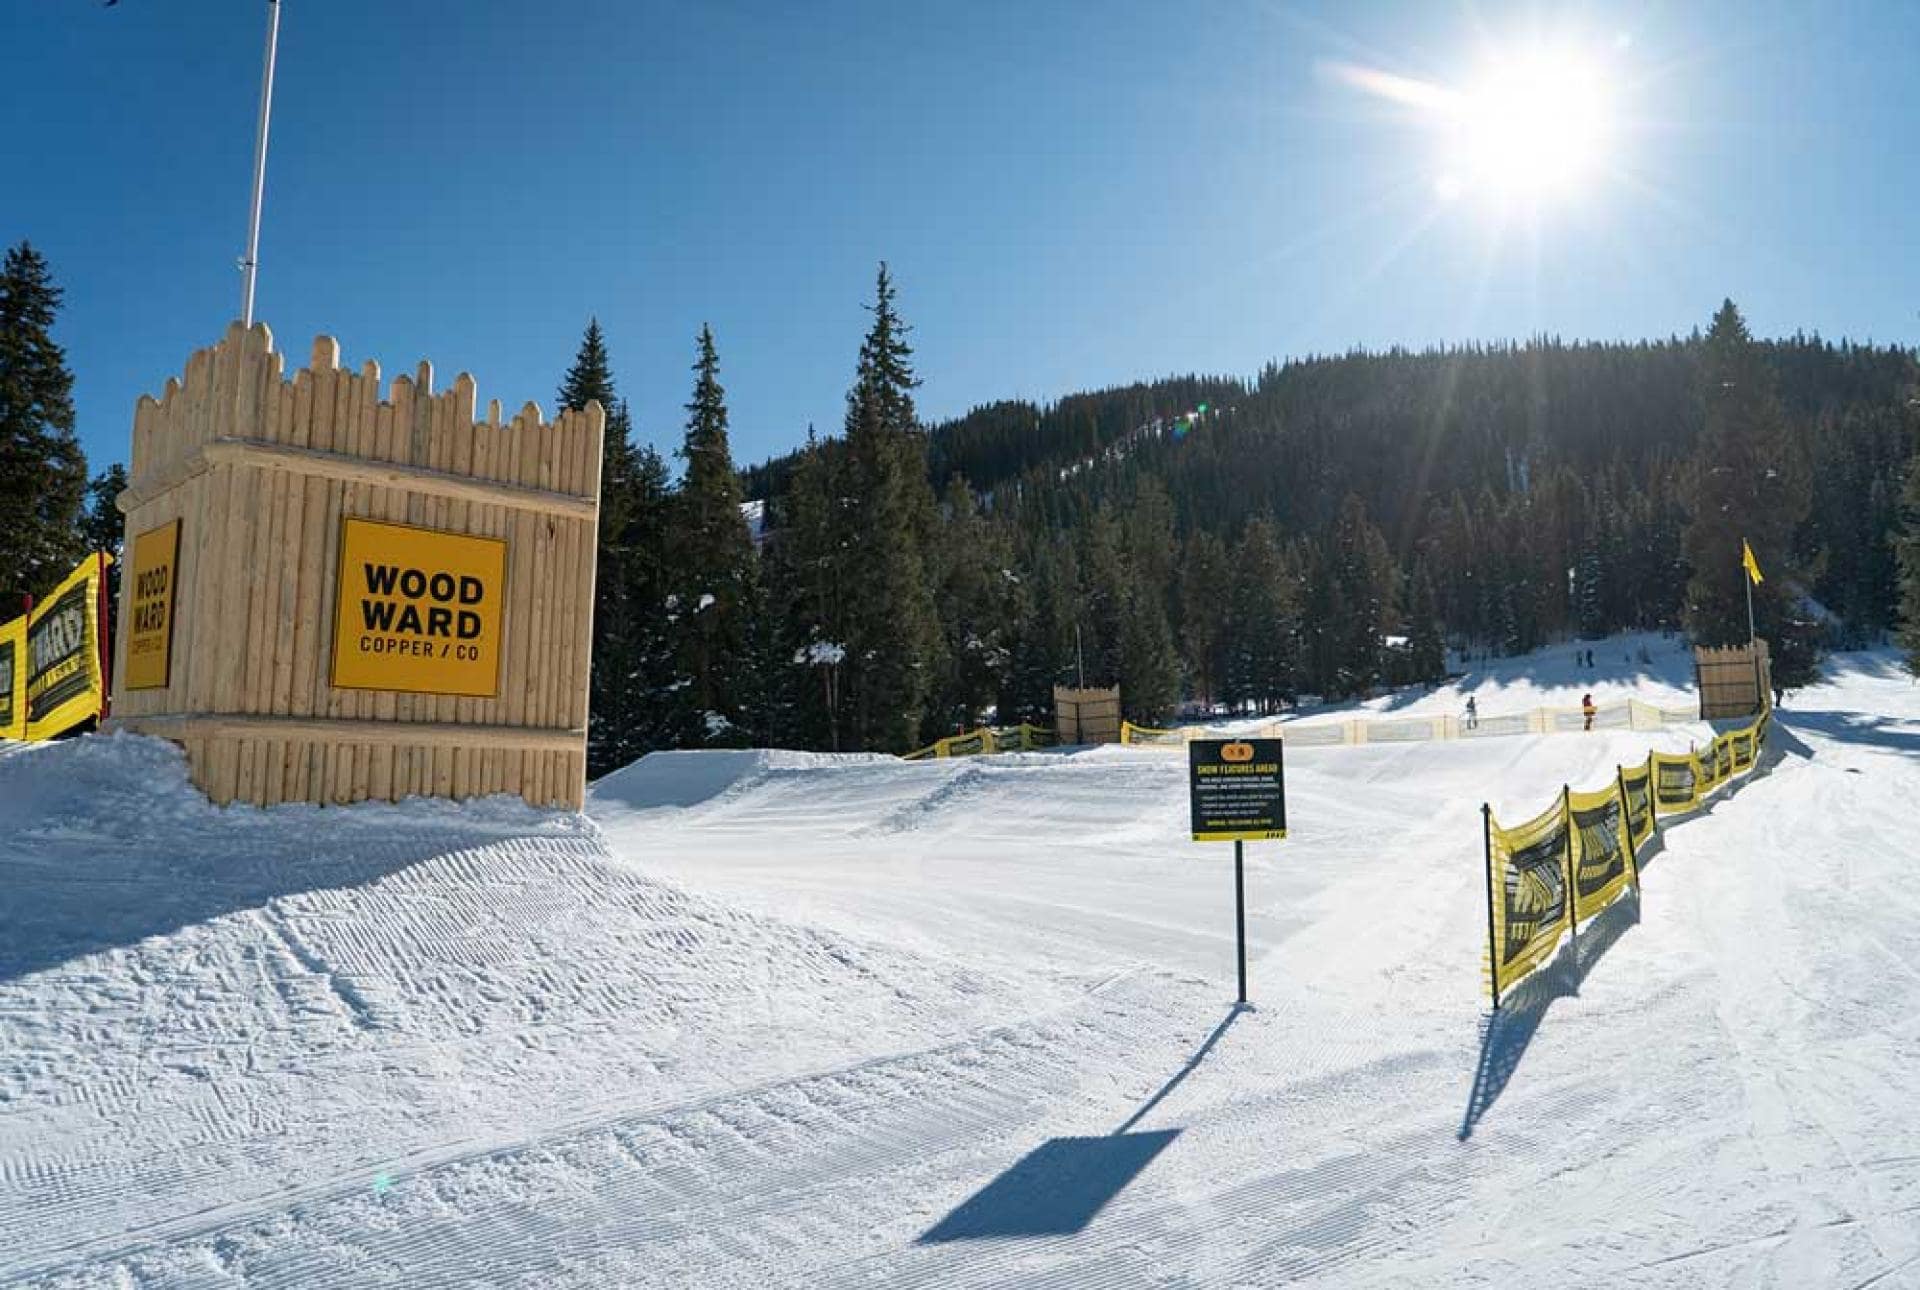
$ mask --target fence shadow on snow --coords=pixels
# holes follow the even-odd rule
[[[1833,712],[1795,712],[1775,715],[1776,728],[1783,731],[1802,728],[1840,742],[1853,743],[1905,753],[1920,753],[1920,729],[1911,724],[1884,717],[1851,715]],[[1795,740],[1804,756],[1812,753],[1802,741]]]
[[[1513,987],[1503,996],[1500,1009],[1482,1017],[1480,1024],[1480,1048],[1473,1080],[1457,1137],[1463,1141],[1470,1137],[1479,1121],[1501,1096],[1550,1007],[1559,1000],[1578,996],[1580,987],[1595,965],[1628,930],[1640,922],[1640,897],[1635,892],[1622,896],[1583,927],[1570,946],[1562,946],[1554,960]],[[1646,853],[1649,860],[1659,852],[1656,847]]]

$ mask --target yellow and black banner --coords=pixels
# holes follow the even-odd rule
[[[1524,975],[1549,957],[1569,922],[1570,906],[1566,884],[1569,838],[1567,816],[1562,803],[1558,802],[1549,810],[1519,827],[1506,829],[1495,824],[1489,811],[1485,818],[1489,879],[1492,980],[1496,1001],[1501,989]]]
[[[1691,754],[1668,754],[1654,753],[1653,758],[1654,798],[1661,813],[1675,813],[1693,808],[1699,794],[1699,774],[1695,757]]]
[[[25,630],[25,737],[30,740],[50,739],[99,716],[104,711],[106,691],[100,625],[102,575],[110,558],[103,554],[89,557],[27,616]]]
[[[0,739],[22,741],[26,735],[26,709],[24,701],[25,677],[24,665],[26,619],[22,616],[0,627]]]
[[[1651,788],[1652,778],[1649,766],[1620,770],[1620,783],[1625,802],[1627,831],[1632,849],[1637,852],[1652,836],[1655,822]]]
[[[1625,889],[1631,872],[1630,855],[1626,842],[1620,790],[1617,785],[1595,793],[1568,793],[1567,802],[1574,839],[1574,912],[1576,921],[1587,920],[1600,912]]]
[[[1488,911],[1488,983],[1496,1010],[1503,992],[1552,956],[1562,933],[1599,914],[1630,885],[1639,888],[1638,854],[1654,837],[1658,816],[1693,810],[1718,786],[1755,769],[1766,741],[1771,714],[1763,712],[1752,725],[1722,734],[1700,751],[1681,754],[1651,753],[1645,765],[1616,768],[1614,785],[1600,791],[1577,793],[1564,789],[1554,806],[1520,827],[1504,828],[1495,823],[1490,807],[1483,807]]]

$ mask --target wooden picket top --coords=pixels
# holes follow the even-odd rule
[[[430,364],[395,378],[383,399],[378,365],[344,371],[336,340],[317,338],[309,365],[287,380],[267,327],[233,324],[219,344],[195,354],[158,399],[143,395],[135,409],[129,488],[118,498],[129,538],[180,518],[170,675],[164,689],[127,690],[117,665],[112,726],[169,737],[185,746],[195,782],[217,803],[344,802],[426,795],[460,798],[511,792],[538,806],[580,807],[584,794],[587,693],[604,414],[598,404],[545,421],[533,403],[503,422],[498,401],[477,421],[475,382],[465,373],[436,393]],[[335,584],[346,517],[505,540],[507,548],[497,692],[492,698],[340,688],[331,685]],[[122,580],[122,622],[134,599],[131,578]]]

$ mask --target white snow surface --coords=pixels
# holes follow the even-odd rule
[[[123,735],[0,751],[0,1283],[54,1286],[1454,1286],[1920,1286],[1920,842],[1920,691],[1883,655],[1852,655],[1782,711],[1767,768],[1701,814],[1667,823],[1640,900],[1618,903],[1489,1022],[1479,981],[1484,927],[1479,802],[1515,820],[1659,747],[1685,747],[1688,729],[1290,750],[1288,840],[1247,847],[1251,1011],[1234,1012],[1232,848],[1187,841],[1184,764],[1174,749],[1122,748],[927,762],[771,751],[656,754],[596,784],[586,816],[534,812],[513,802],[216,811],[192,793],[170,745]],[[1599,642],[1598,671],[1625,688],[1658,683]],[[1527,682],[1536,703],[1570,701],[1559,679]]]

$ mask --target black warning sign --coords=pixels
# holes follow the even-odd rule
[[[1286,838],[1286,821],[1282,740],[1276,739],[1193,740],[1188,744],[1191,828],[1194,841],[1237,841]]]

